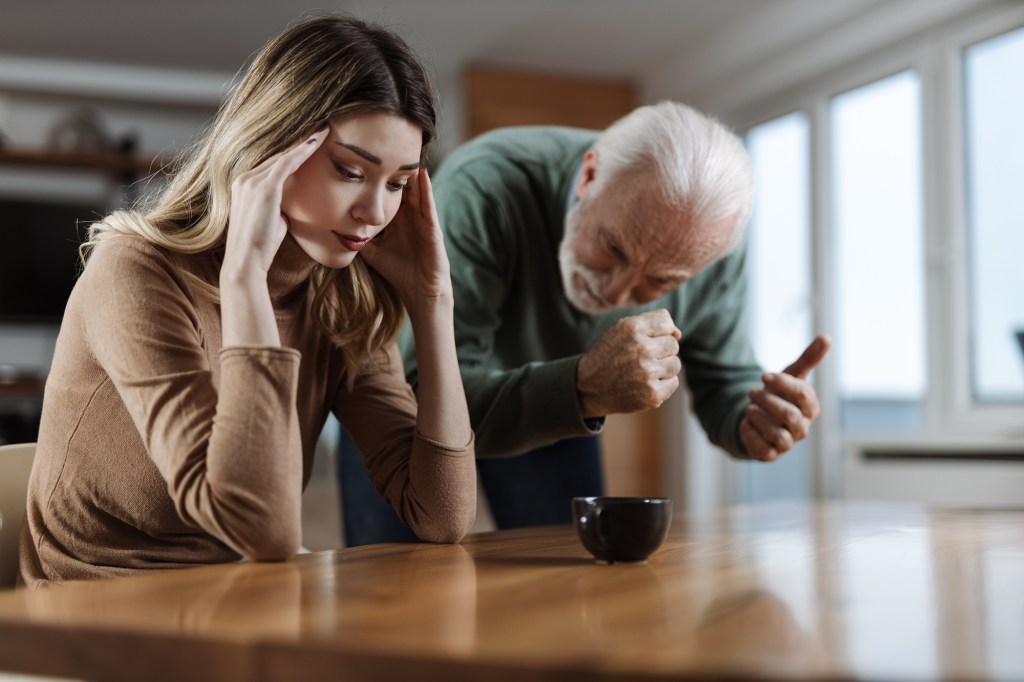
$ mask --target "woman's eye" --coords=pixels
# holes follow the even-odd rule
[[[408,183],[404,182],[389,182],[388,185],[390,190],[396,192],[404,191],[409,187]]]
[[[350,180],[357,180],[362,179],[362,176],[358,173],[340,164],[336,163],[334,165],[338,173],[343,177]]]

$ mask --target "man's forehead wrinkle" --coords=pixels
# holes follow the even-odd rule
[[[642,270],[646,275],[659,277],[679,274],[694,275],[696,269],[711,259],[716,249],[710,234],[703,234],[692,226],[693,215],[689,208],[666,203],[650,177],[624,176],[604,189],[615,204],[602,218],[604,236],[626,254],[632,267]]]
[[[662,219],[649,221],[642,230],[646,237],[638,242],[636,248],[636,266],[642,269],[648,276],[661,277],[670,277],[674,275],[683,275],[687,278],[693,277],[721,256],[727,248],[731,238],[729,221],[725,220],[710,224],[694,225],[688,215],[677,214],[663,214]]]
[[[651,215],[644,223],[644,227],[637,230],[644,235],[638,242],[638,258],[647,272],[658,275],[675,273],[681,271],[691,271],[696,256],[701,258],[707,247],[696,239],[690,226],[689,216],[673,210],[651,211]]]

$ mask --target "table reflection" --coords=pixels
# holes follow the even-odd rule
[[[202,568],[155,574],[131,581],[113,580],[84,581],[23,591],[25,607],[33,622],[44,623],[51,621],[73,626],[99,625],[107,629],[156,630],[179,634],[200,635],[229,629],[237,638],[274,636],[292,639],[300,634],[301,582],[299,567],[290,563],[268,564],[244,563],[218,567],[214,572]],[[161,588],[153,590],[153,579],[161,581]]]
[[[302,597],[305,616],[303,635],[312,638],[325,637],[340,640],[347,634],[372,644],[371,648],[385,648],[398,645],[416,650],[457,654],[474,649],[476,638],[477,581],[475,562],[463,546],[410,543],[405,545],[376,546],[345,553],[325,553],[303,558],[315,564],[315,569],[303,572]],[[373,571],[365,568],[369,562],[373,562]]]
[[[788,604],[772,592],[756,588],[718,596],[706,608],[696,623],[686,648],[687,655],[695,669],[718,670],[724,665],[736,670],[755,670],[777,674],[798,671],[816,673],[825,670],[826,657],[818,639],[801,627]]]
[[[597,641],[617,641],[625,643],[638,638],[664,637],[668,632],[672,604],[659,573],[647,562],[635,564],[596,565],[583,569],[576,585],[576,608],[585,634]]]

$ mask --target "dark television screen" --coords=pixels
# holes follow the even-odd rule
[[[103,209],[93,205],[0,199],[0,322],[45,323],[59,323],[68,298],[80,269],[77,246],[86,238],[87,225],[103,216]]]

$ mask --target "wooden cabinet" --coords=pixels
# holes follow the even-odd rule
[[[482,67],[474,67],[467,70],[464,81],[467,106],[467,138],[495,128],[516,125],[561,125],[599,130],[604,128],[633,109],[637,104],[633,86],[629,81],[585,79],[555,75],[528,73]]]

